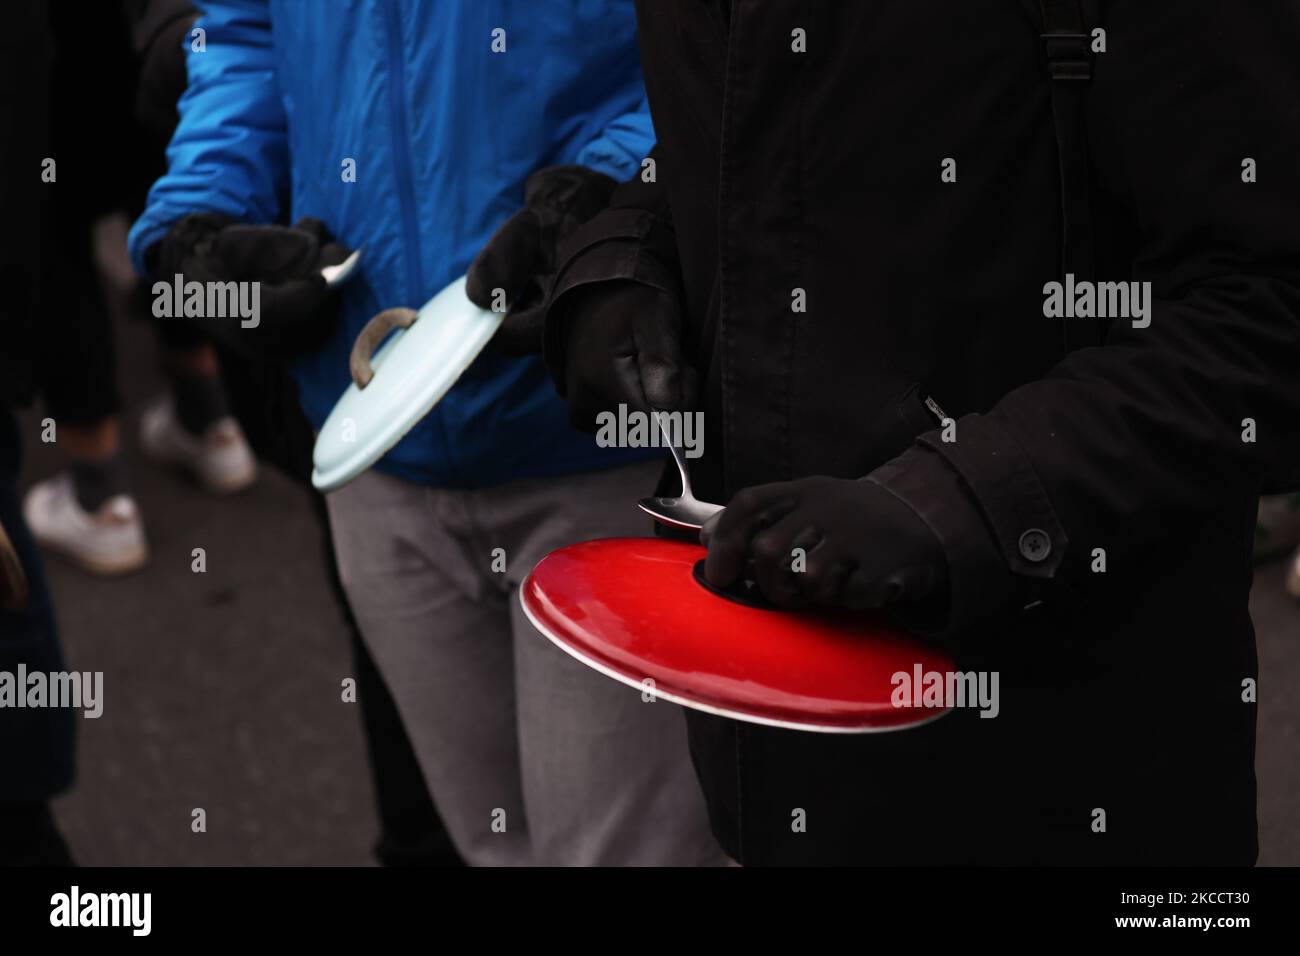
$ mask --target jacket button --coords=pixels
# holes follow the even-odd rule
[[[1036,563],[1044,561],[1051,554],[1051,542],[1047,533],[1040,529],[1029,529],[1020,536],[1018,545],[1020,554],[1029,562]]]

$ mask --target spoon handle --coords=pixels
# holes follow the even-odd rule
[[[672,440],[671,431],[660,421],[659,416],[669,414],[662,410],[652,408],[653,417],[659,430],[670,450],[679,471],[682,487],[682,497],[686,499],[693,499],[690,487],[689,477],[683,453]]]

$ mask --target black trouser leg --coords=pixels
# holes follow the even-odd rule
[[[75,730],[73,712],[64,708],[20,708],[0,707],[0,865],[69,865],[72,861],[48,807],[48,798],[72,785]],[[17,487],[20,458],[17,424],[8,409],[0,406],[0,521],[27,578],[26,606],[0,609],[0,670],[15,675],[21,666],[31,672],[58,672],[66,670],[57,636],[51,599],[37,547],[22,518]]]

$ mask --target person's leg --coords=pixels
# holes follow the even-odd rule
[[[92,260],[91,228],[81,211],[61,208],[57,241],[58,273],[47,282],[49,309],[64,321],[66,334],[44,337],[39,354],[40,384],[53,428],[50,435],[67,460],[67,470],[34,485],[26,496],[25,517],[38,541],[93,573],[114,574],[136,570],[147,561],[148,552],[140,510],[131,494],[117,426],[120,398],[117,387],[109,287],[98,275]]]
[[[164,319],[157,322],[163,372],[169,383],[169,394],[151,404],[142,415],[140,431],[142,449],[154,463],[180,469],[195,478],[204,489],[217,494],[235,493],[251,485],[256,479],[256,462],[238,422],[233,418],[221,376],[217,351],[198,331],[183,323]]]
[[[71,785],[73,775],[74,717],[71,710],[48,708],[0,708],[0,767],[7,768],[0,776],[0,865],[66,865],[72,861],[49,811],[48,799]],[[0,521],[25,579],[25,600],[20,607],[0,607],[0,671],[15,674],[21,665],[32,672],[56,672],[64,669],[51,600],[37,547],[22,518],[16,488],[19,461],[18,428],[7,408],[0,408]]]
[[[59,444],[68,460],[78,504],[89,513],[94,513],[110,498],[128,492],[124,463],[120,450],[120,435],[117,416],[109,416],[90,423],[64,422],[59,432]]]
[[[718,865],[726,862],[712,835],[688,751],[685,723],[680,708],[666,701],[645,702],[639,692],[591,670],[553,645],[530,624],[518,603],[518,586],[537,561],[554,548],[584,540],[617,535],[645,536],[649,520],[636,508],[636,500],[653,488],[661,466],[656,462],[538,481],[519,482],[477,492],[482,527],[490,530],[483,561],[495,546],[507,549],[507,572],[495,581],[506,593],[513,619],[517,701],[524,793],[536,860],[546,865]]]
[[[466,864],[457,852],[430,796],[420,765],[393,699],[357,629],[353,628],[349,635],[363,726],[380,824],[380,837],[373,851],[380,865],[392,867],[427,866],[462,866]]]
[[[361,717],[380,826],[380,836],[373,852],[382,866],[464,866],[464,861],[455,850],[430,795],[418,760],[390,692],[360,634],[340,579],[323,496],[310,488],[311,504],[324,532],[323,560],[335,600],[345,618],[356,680]]]
[[[140,509],[128,488],[124,459],[118,446],[116,418],[110,417],[91,424],[56,421],[57,440],[67,459],[69,468],[31,486],[24,499],[24,517],[39,542],[46,548],[57,551],[91,574],[114,575],[136,571],[148,561],[148,547]]]
[[[420,766],[388,689],[360,635],[340,579],[324,496],[310,485],[314,432],[300,407],[297,390],[286,368],[260,364],[219,348],[219,366],[232,411],[260,462],[271,465],[302,487],[323,535],[320,553],[330,592],[343,618],[355,670],[362,725],[381,832],[373,852],[382,866],[463,866],[431,799]]]
[[[106,409],[81,415],[66,411],[57,398],[52,395],[48,403],[50,416],[55,424],[56,442],[68,464],[77,503],[88,514],[93,515],[108,501],[116,496],[130,495],[128,476],[121,448],[119,421],[115,410],[109,413]]]
[[[165,336],[162,357],[163,370],[171,388],[178,422],[192,436],[201,438],[210,426],[231,414],[221,379],[216,351],[209,343],[203,342],[182,346],[168,344]]]
[[[75,865],[70,851],[58,827],[48,802],[42,801],[37,803],[15,804],[0,803],[0,867],[62,867]]]
[[[428,488],[372,471],[326,497],[342,582],[363,638],[399,712],[434,801],[459,854],[472,865],[528,864],[532,861],[519,778],[509,614],[499,600],[492,600],[472,564],[478,560],[464,544],[465,493]]]

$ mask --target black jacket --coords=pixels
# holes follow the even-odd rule
[[[620,186],[614,206],[575,236],[553,292],[547,352],[554,366],[565,294],[583,283],[624,276],[679,294],[688,319],[688,346],[705,375],[705,456],[694,466],[701,496],[723,501],[743,486],[813,474],[877,479],[912,504],[944,542],[952,588],[948,633],[962,669],[1000,672],[1001,714],[990,721],[967,709],[913,731],[851,738],[776,730],[690,713],[692,749],[720,840],[743,863],[1250,863],[1255,859],[1254,704],[1242,684],[1258,676],[1248,600],[1253,519],[1262,473],[1300,446],[1300,7],[1290,0],[1149,2],[1113,0],[1087,16],[1106,31],[1086,89],[1087,157],[1098,281],[1151,281],[1155,300],[1150,325],[1071,319],[1068,356],[1061,320],[1044,317],[1044,283],[1063,280],[1060,173],[1039,6],[1034,0],[811,2],[800,0],[658,0],[640,3],[642,58],[655,126],[657,180]],[[956,422],[956,441],[946,443],[918,403],[928,392]],[[806,811],[806,833],[791,828],[793,810]],[[1242,181],[1245,160],[1255,160],[1258,181]],[[796,288],[806,295],[806,312],[791,311]],[[946,158],[956,160],[956,182],[942,178]]]

